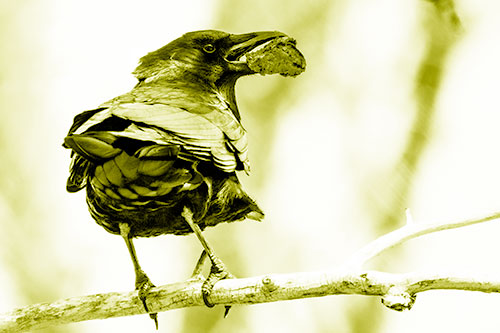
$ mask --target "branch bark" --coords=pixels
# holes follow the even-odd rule
[[[214,304],[226,305],[263,303],[332,295],[356,294],[382,297],[382,303],[389,308],[400,311],[411,308],[415,301],[417,293],[439,289],[449,289],[486,292],[500,292],[500,276],[493,279],[483,276],[469,276],[458,274],[439,274],[431,272],[396,274],[358,269],[351,265],[346,265],[342,269],[314,272],[304,272],[285,274],[272,274],[254,277],[219,281],[215,286],[209,300]],[[31,329],[38,329],[62,324],[96,319],[143,314],[144,308],[136,292],[115,292],[64,299],[51,303],[42,303],[28,306],[0,315],[0,332],[19,332]],[[500,211],[483,217],[453,223],[419,225],[411,223],[370,243],[353,257],[355,263],[363,263],[386,249],[410,239],[429,233],[476,224],[500,218]],[[204,304],[201,293],[203,277],[199,276],[188,281],[170,284],[152,289],[147,299],[149,310],[157,312],[193,306],[200,306]]]
[[[500,279],[491,279],[481,276],[464,276],[426,272],[402,274],[394,274],[375,271],[333,271],[307,272],[284,274],[272,274],[248,278],[224,280],[217,283],[210,298],[211,303],[227,305],[263,303],[332,295],[356,294],[382,297],[382,303],[389,308],[400,311],[412,308],[417,293],[430,290],[447,289],[478,291],[487,293],[500,292]],[[38,329],[73,322],[114,317],[144,314],[144,309],[135,292],[119,293],[118,292],[70,298],[50,303],[37,304],[18,309],[0,316],[0,332],[19,332],[31,329]],[[203,305],[201,291],[202,279],[197,279],[184,282],[165,285],[151,290],[148,301],[151,311],[159,312],[180,308]]]

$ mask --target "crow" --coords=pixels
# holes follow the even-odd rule
[[[76,116],[63,145],[71,150],[70,174],[67,183],[67,190],[74,193],[86,187],[86,199],[92,218],[107,231],[121,236],[125,241],[133,263],[136,279],[135,286],[145,309],[158,326],[156,313],[150,313],[145,298],[154,285],[140,267],[132,240],[135,237],[150,237],[165,234],[185,235],[194,232],[201,242],[204,249],[202,256],[208,255],[212,263],[212,269],[202,288],[203,299],[207,306],[213,306],[208,299],[213,286],[218,280],[233,277],[205,240],[201,232],[207,227],[221,223],[249,219],[260,220],[265,216],[254,200],[244,192],[235,171],[249,172],[248,145],[246,132],[242,124],[235,97],[235,83],[239,77],[256,73],[247,64],[245,55],[263,44],[286,35],[280,32],[271,31],[235,34],[212,30],[190,32],[141,58],[138,66],[133,73],[139,81],[132,90],[109,101],[92,110],[82,112]]]

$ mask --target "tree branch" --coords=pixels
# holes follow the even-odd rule
[[[351,294],[381,296],[383,305],[399,311],[412,308],[417,293],[429,290],[446,289],[487,292],[500,292],[500,278],[490,279],[484,276],[466,276],[458,274],[439,274],[428,272],[397,274],[361,270],[352,265],[346,265],[342,269],[316,272],[307,272],[284,274],[273,274],[248,278],[223,280],[216,284],[210,297],[210,302],[214,304],[232,305],[237,304],[253,304],[332,295]],[[28,306],[0,315],[0,331],[17,332],[88,320],[143,314],[144,308],[136,292],[114,292],[65,299],[50,303],[42,303]],[[500,218],[500,212],[483,217],[444,224],[425,224],[419,225],[412,223],[410,218],[405,226],[374,241],[354,255],[348,263],[353,263],[360,267],[365,262],[387,249],[410,239],[434,232],[467,226]],[[148,296],[148,306],[151,311],[158,312],[204,304],[201,294],[203,277],[199,276],[188,281],[170,284],[152,289]]]
[[[407,218],[406,225],[401,228],[380,237],[367,245],[353,255],[347,262],[346,267],[352,267],[361,268],[364,263],[377,256],[384,251],[403,243],[411,239],[416,238],[431,233],[463,227],[493,220],[500,218],[500,212],[495,212],[485,216],[456,222],[429,224],[418,224],[414,223],[408,209],[406,217]]]
[[[417,293],[429,290],[442,289],[450,289],[487,292],[500,292],[500,279],[493,280],[480,276],[466,276],[430,273],[393,274],[375,271],[337,271],[308,272],[285,274],[273,274],[248,278],[226,280],[218,281],[209,300],[215,304],[254,304],[323,296],[352,294],[376,296],[382,296],[382,303],[392,309],[399,311],[412,308]],[[70,298],[50,303],[37,304],[18,309],[0,316],[0,331],[16,332],[87,320],[142,314],[144,309],[135,292],[118,293],[117,292]],[[203,305],[201,290],[202,280],[198,279],[184,282],[170,284],[152,289],[148,299],[150,310],[157,312],[186,307]]]

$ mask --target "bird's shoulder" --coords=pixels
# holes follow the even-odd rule
[[[203,160],[211,160],[220,168],[227,171],[231,171],[248,168],[246,132],[225,101],[216,93],[198,92],[200,94],[186,93],[186,89],[175,88],[154,90],[155,89],[135,89],[128,93],[119,96],[101,105],[95,110],[87,111],[76,116],[70,135],[84,135],[97,132],[106,132],[114,136],[143,141],[151,141],[157,144],[182,146],[188,157]]]

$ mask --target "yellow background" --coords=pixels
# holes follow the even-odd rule
[[[204,233],[235,276],[241,277],[272,273],[333,269],[366,243],[404,224],[404,210],[409,207],[416,223],[448,222],[500,211],[500,83],[499,2],[495,0],[461,0],[454,2],[462,27],[450,23],[449,13],[437,10],[429,0],[208,1],[2,0],[0,4],[0,297],[0,313],[29,304],[94,293],[132,290],[135,282],[132,266],[123,240],[104,231],[92,221],[85,204],[84,193],[71,194],[64,192],[70,153],[60,146],[74,116],[132,88],[136,81],[130,73],[140,57],[188,31],[212,28],[238,33],[262,30],[280,30],[296,38],[307,60],[307,72],[296,78],[254,76],[241,79],[237,86],[238,103],[250,138],[251,176],[240,175],[246,188],[266,212],[266,221],[223,224]],[[339,296],[247,306],[235,306],[227,319],[222,319],[223,309],[192,308],[159,313],[160,332],[498,332],[500,295],[453,291],[435,291],[419,294],[413,310],[401,314],[385,308],[377,297]],[[496,222],[430,235],[394,249],[369,264],[369,268],[393,272],[432,271],[499,276],[500,222]],[[193,236],[168,236],[135,241],[142,266],[156,285],[187,279],[202,248]],[[154,325],[146,315],[78,323],[49,329],[42,332],[154,332]]]

